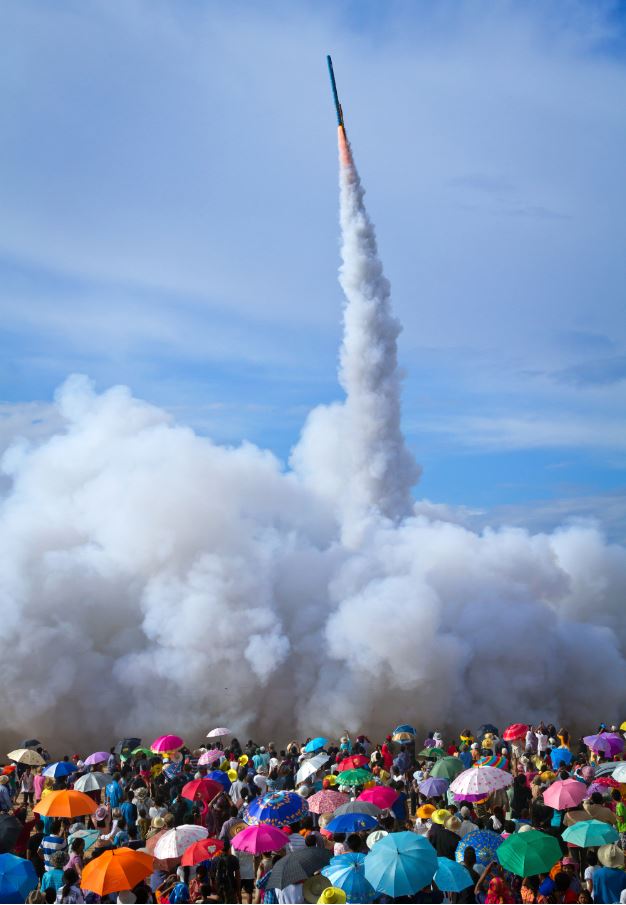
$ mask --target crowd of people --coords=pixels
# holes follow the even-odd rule
[[[106,902],[289,902],[625,903],[626,771],[623,727],[600,725],[594,735],[574,741],[566,730],[542,724],[514,724],[502,732],[492,724],[445,739],[435,730],[420,742],[413,726],[401,725],[378,744],[362,734],[352,739],[347,732],[335,741],[320,736],[282,746],[240,741],[221,728],[206,746],[191,749],[178,736],[164,736],[143,748],[140,739],[125,739],[106,751],[68,755],[56,762],[35,738],[9,754],[0,776],[0,901],[77,903]]]

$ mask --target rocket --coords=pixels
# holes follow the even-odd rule
[[[339,101],[331,56],[327,54],[327,62],[336,114],[337,116],[339,152],[342,165],[346,167],[353,165],[350,148],[345,130],[342,107]]]
[[[344,129],[343,111],[339,101],[333,67],[331,56],[327,54],[327,62],[331,85],[331,86],[337,117],[338,126]]]

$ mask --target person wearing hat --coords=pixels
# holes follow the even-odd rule
[[[343,905],[347,900],[346,892],[339,888],[330,886],[324,889],[317,901],[321,905]]]
[[[315,905],[324,891],[331,886],[330,881],[320,873],[307,878],[303,883],[302,888],[304,902]]]
[[[593,873],[593,898],[595,903],[611,903],[620,902],[621,892],[626,889],[626,873],[624,869],[624,852],[614,843],[598,847],[598,859],[601,866]]]
[[[435,849],[439,857],[446,857],[454,860],[457,846],[459,842],[459,836],[453,831],[446,829],[445,824],[452,816],[450,812],[446,809],[437,809],[432,814],[431,818],[432,824],[427,837]]]
[[[4,774],[0,776],[0,812],[10,812],[13,806],[13,804],[8,786],[9,784],[9,776]]]

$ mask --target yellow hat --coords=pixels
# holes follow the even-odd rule
[[[335,786],[337,782],[337,778],[334,774],[330,774],[327,778],[331,786]]]
[[[238,775],[236,770],[234,769],[229,769],[227,773],[227,775],[231,782],[234,782],[237,778]]]
[[[246,766],[249,760],[248,756],[246,754],[242,754],[239,758],[238,761],[241,766]]]
[[[417,809],[417,816],[423,820],[430,819],[431,817],[437,809],[431,804],[424,804]]]
[[[330,886],[324,890],[317,901],[323,905],[333,905],[333,903],[346,903],[347,899],[346,893],[341,889]]]
[[[447,820],[452,816],[450,811],[446,809],[438,809],[433,812],[431,816],[432,822],[440,825],[444,825]]]

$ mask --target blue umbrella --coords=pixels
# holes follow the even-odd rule
[[[375,891],[365,876],[364,868],[366,855],[362,853],[346,853],[333,858],[327,866],[320,871],[331,883],[333,887],[341,889],[345,892],[347,903],[367,903],[372,902],[376,895]]]
[[[392,735],[401,732],[406,732],[416,737],[416,729],[408,724],[401,724],[393,731]]]
[[[43,775],[47,777],[58,778],[65,777],[77,771],[77,767],[69,762],[63,761],[61,762],[56,762],[51,764],[43,771]]]
[[[312,753],[324,747],[328,744],[329,740],[323,737],[316,737],[307,743],[304,749],[305,753]]]
[[[495,859],[497,849],[504,841],[501,836],[489,830],[478,830],[465,835],[458,844],[455,853],[455,858],[458,863],[463,863],[465,849],[469,847],[473,847],[475,851],[477,861],[485,867],[491,861]]]
[[[29,893],[38,886],[38,877],[31,862],[10,854],[6,853],[0,855],[0,903],[22,903],[26,901]]]
[[[308,805],[305,799],[296,793],[287,791],[276,791],[256,798],[246,807],[243,817],[246,823],[253,825],[264,824],[281,827],[285,825],[289,825],[298,821],[308,814]]]
[[[471,875],[465,866],[445,857],[438,857],[438,868],[433,880],[441,891],[458,893],[470,886],[473,886],[475,882]]]
[[[554,768],[557,768],[563,765],[569,766],[572,762],[573,756],[572,752],[566,748],[559,748],[553,750],[551,753],[551,761]]]
[[[445,778],[428,777],[427,779],[419,783],[418,787],[421,794],[429,798],[442,796],[446,791],[449,785],[449,780]]]
[[[350,833],[373,829],[378,825],[377,818],[365,813],[352,812],[343,814],[333,818],[326,826],[326,830],[332,833]]]
[[[428,840],[411,832],[404,831],[388,835],[377,842],[365,859],[365,877],[379,894],[384,894],[394,898],[415,893],[430,884],[438,867],[437,856],[433,847]]]
[[[232,784],[229,778],[225,772],[221,770],[217,770],[206,773],[206,777],[215,781],[221,784],[227,793],[230,789]]]

